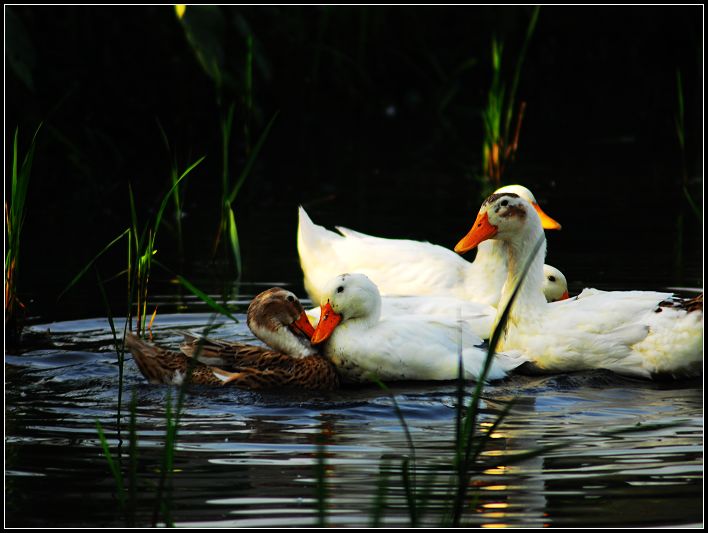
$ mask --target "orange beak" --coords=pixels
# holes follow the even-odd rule
[[[532,203],[532,205],[538,214],[541,220],[542,226],[544,229],[559,230],[561,229],[561,224],[556,221],[546,214],[537,203]]]
[[[463,253],[472,249],[482,242],[492,237],[498,232],[498,228],[490,223],[486,212],[478,214],[472,228],[464,238],[455,246],[454,251],[458,253]]]
[[[321,313],[319,322],[311,339],[311,343],[314,345],[323,342],[330,337],[333,332],[342,319],[342,315],[335,313],[328,300],[325,305],[321,305]]]
[[[560,300],[564,300],[569,298],[569,292],[566,290],[562,295],[560,298]]]
[[[308,318],[305,312],[303,312],[296,321],[291,324],[290,326],[306,335],[308,339],[311,339],[315,331]]]

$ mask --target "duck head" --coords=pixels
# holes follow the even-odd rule
[[[303,307],[298,298],[290,291],[277,287],[266,290],[255,297],[249,306],[247,313],[247,323],[254,335],[274,349],[292,356],[304,356],[316,353],[310,342],[314,329],[310,323]]]
[[[523,237],[527,228],[542,225],[540,217],[534,207],[527,201],[514,192],[504,192],[502,193],[495,193],[488,197],[482,205],[471,229],[458,243],[453,250],[459,253],[464,253],[474,248],[482,242],[489,239],[493,239],[512,242]]]
[[[551,302],[563,300],[569,298],[567,281],[563,273],[559,270],[549,265],[545,264],[543,268],[544,276],[543,287],[543,291],[547,301]]]
[[[327,284],[321,303],[321,313],[319,322],[312,337],[312,344],[320,344],[329,338],[340,323],[345,320],[361,319],[367,322],[377,322],[380,316],[381,300],[379,291],[375,284],[364,274],[341,274]]]
[[[493,194],[512,193],[527,201],[532,206],[539,216],[543,228],[550,230],[560,230],[562,225],[549,216],[542,210],[531,191],[527,188],[521,185],[516,184],[502,187],[496,190]]]

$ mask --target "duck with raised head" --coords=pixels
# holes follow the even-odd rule
[[[484,305],[496,307],[506,275],[506,257],[498,243],[490,242],[479,247],[475,260],[470,263],[444,247],[425,242],[374,237],[338,226],[339,234],[314,224],[303,208],[300,208],[297,240],[300,262],[304,275],[304,285],[313,302],[320,302],[326,285],[331,278],[342,272],[356,272],[366,274],[377,286],[383,296],[435,296],[452,297]],[[544,213],[538,205],[531,191],[520,185],[512,185],[501,188],[498,192],[511,191],[527,199],[536,209],[546,229],[560,229],[560,224]],[[384,304],[384,317],[388,310]]]
[[[230,384],[241,388],[256,389],[290,387],[329,390],[339,387],[339,378],[333,365],[312,346],[309,340],[314,331],[299,300],[293,293],[281,288],[272,288],[257,295],[248,307],[247,322],[253,334],[271,347],[267,348],[241,343],[203,339],[188,335],[181,347],[182,352],[175,352],[152,345],[130,333],[126,338],[126,346],[130,349],[141,372],[152,383],[181,384],[191,367],[191,381],[196,384],[217,385]]]
[[[464,321],[434,317],[412,316],[393,316],[381,318],[381,297],[375,284],[366,275],[355,273],[336,276],[326,285],[321,303],[321,318],[312,337],[312,344],[323,344],[323,352],[334,364],[343,380],[354,382],[371,381],[375,378],[384,381],[415,380],[450,380],[459,378],[459,355],[461,351],[465,378],[477,380],[481,374],[487,354],[480,338],[472,333]],[[504,378],[507,372],[525,361],[497,354],[493,362],[487,378],[493,380]]]
[[[528,202],[517,194],[506,192],[491,195],[483,204],[470,231],[455,247],[455,251],[463,253],[490,239],[499,243],[507,256],[508,274],[503,288],[499,308],[508,302],[516,286],[520,284],[499,349],[507,352],[516,351],[534,363],[537,368],[548,371],[567,371],[602,368],[626,375],[645,378],[660,377],[688,377],[700,375],[702,371],[703,318],[702,299],[685,300],[670,293],[647,291],[583,291],[581,297],[551,304],[546,302],[539,290],[543,282],[543,260],[545,256],[545,238],[540,217]],[[528,263],[528,272],[523,275]],[[534,256],[536,246],[540,247]]]

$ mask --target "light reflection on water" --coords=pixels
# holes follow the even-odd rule
[[[625,379],[602,371],[540,378],[517,376],[487,387],[480,425],[489,427],[507,400],[517,399],[509,417],[492,435],[492,444],[482,457],[498,463],[473,478],[467,520],[470,525],[493,527],[695,525],[702,521],[702,387],[697,382],[661,384]],[[381,469],[389,472],[385,525],[402,526],[409,524],[399,466],[409,450],[390,397],[373,385],[326,393],[295,391],[256,392],[196,387],[187,395],[175,460],[173,515],[178,526],[294,527],[316,524],[315,476],[319,435],[325,439],[328,525],[368,526]],[[51,331],[46,337],[38,334],[23,354],[6,354],[6,525],[11,526],[118,526],[124,523],[118,507],[113,480],[101,452],[94,421],[100,420],[112,448],[126,450],[126,429],[121,436],[116,433],[117,364],[105,318],[34,326],[34,332]],[[416,445],[416,471],[419,485],[430,484],[432,494],[424,524],[439,524],[442,499],[447,492],[454,434],[455,383],[391,383]],[[174,388],[147,385],[128,355],[126,363],[126,391],[135,390],[137,400],[138,478],[142,490],[137,509],[137,525],[150,525],[165,428],[165,405]],[[156,342],[175,346],[180,339],[177,328],[197,330],[211,321],[208,314],[160,315],[154,328]],[[252,341],[244,320],[239,324],[226,323],[211,335]],[[504,465],[505,457],[561,442],[565,445],[512,465]],[[645,431],[613,434],[612,430],[639,426]],[[123,396],[125,428],[130,392]]]

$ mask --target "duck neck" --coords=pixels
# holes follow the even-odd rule
[[[467,284],[471,299],[495,306],[498,304],[502,288],[506,279],[507,269],[508,253],[502,241],[494,240],[488,240],[478,244],[476,257],[467,271]],[[480,288],[480,280],[483,280],[484,286]]]
[[[513,240],[502,241],[507,254],[508,273],[502,290],[502,294],[498,310],[498,319],[518,284],[519,289],[512,308],[509,314],[509,321],[513,324],[517,325],[524,320],[533,318],[544,306],[546,301],[542,291],[543,279],[544,279],[543,268],[546,252],[546,242],[543,230],[540,225],[528,224],[525,232]],[[525,277],[523,272],[530,260]],[[538,243],[539,248],[535,249]],[[535,250],[535,255],[531,257]]]
[[[316,354],[316,349],[312,346],[308,340],[292,332],[288,326],[273,320],[265,325],[258,325],[249,323],[249,327],[256,337],[274,350],[295,357],[304,357]]]

